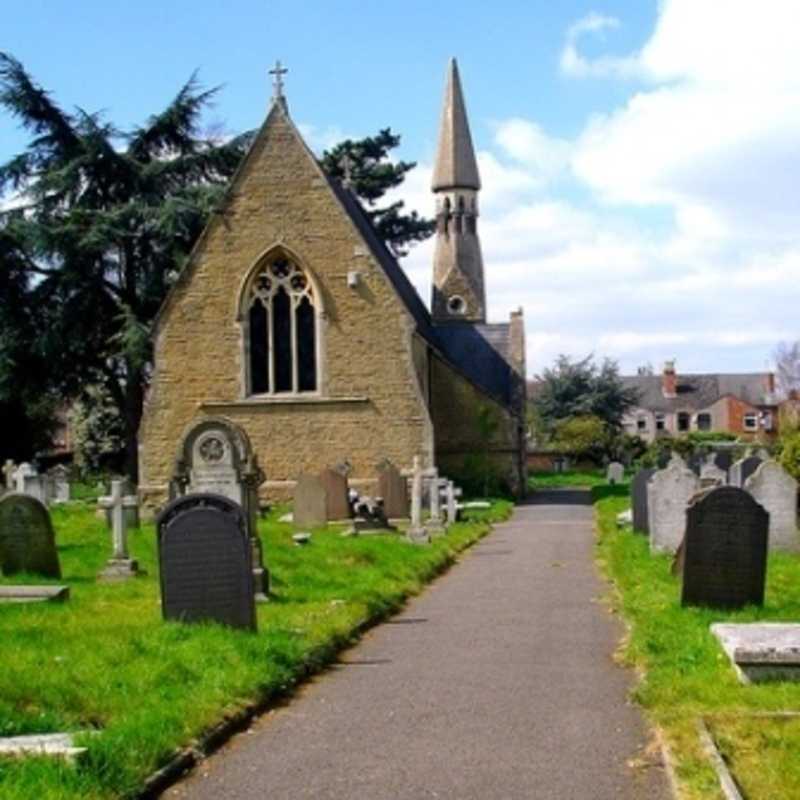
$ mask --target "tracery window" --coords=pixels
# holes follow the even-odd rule
[[[249,348],[248,390],[250,394],[268,394],[314,392],[317,388],[316,304],[313,288],[306,274],[290,259],[278,255],[261,266],[251,282],[246,306]]]

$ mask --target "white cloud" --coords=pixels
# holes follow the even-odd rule
[[[299,123],[297,127],[306,143],[316,154],[321,155],[323,151],[329,149],[339,143],[348,138],[355,138],[344,133],[342,129],[335,125],[331,125],[323,128],[307,123]]]
[[[494,140],[479,156],[483,185],[480,222],[491,320],[501,320],[520,305],[525,307],[530,373],[540,372],[561,351],[578,357],[589,353],[617,358],[625,370],[675,357],[684,371],[742,371],[763,369],[777,341],[800,338],[798,319],[800,262],[800,48],[796,47],[795,3],[772,0],[758,5],[746,0],[662,0],[654,32],[635,54],[587,59],[578,48],[585,36],[602,36],[622,23],[598,14],[582,19],[568,31],[561,67],[576,77],[637,78],[624,102],[588,119],[573,142],[554,136],[521,109],[510,119],[492,122]],[[429,165],[422,165],[408,180],[401,193],[425,215],[433,213]],[[432,242],[413,250],[405,266],[426,301],[430,290]]]
[[[568,29],[565,44],[560,57],[560,68],[564,74],[574,77],[631,77],[639,73],[639,61],[634,57],[625,57],[605,56],[594,59],[585,58],[579,51],[579,40],[587,34],[603,38],[605,32],[619,27],[620,23],[617,18],[592,12],[576,22]]]

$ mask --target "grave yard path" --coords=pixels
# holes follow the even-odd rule
[[[341,654],[338,664],[303,687],[285,706],[275,709],[203,763],[180,784],[167,791],[166,797],[194,800],[268,798],[272,800],[419,800],[426,798],[473,800],[665,800],[670,796],[663,768],[643,756],[647,735],[640,711],[626,698],[634,676],[614,663],[612,655],[625,630],[600,600],[607,590],[593,563],[593,516],[587,491],[555,490],[537,493],[533,502],[516,508],[513,517],[464,554],[459,563],[409,603],[403,612],[366,634],[359,644]]]

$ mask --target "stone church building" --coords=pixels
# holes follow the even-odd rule
[[[245,430],[267,479],[260,489],[265,498],[288,497],[298,475],[349,461],[351,485],[368,491],[375,488],[376,465],[386,458],[402,469],[410,468],[415,454],[450,478],[466,480],[488,459],[493,473],[516,493],[525,486],[525,348],[522,310],[513,313],[507,323],[488,323],[483,264],[478,233],[478,197],[480,183],[456,61],[449,66],[433,185],[437,223],[433,291],[430,313],[348,187],[327,177],[291,120],[279,81],[269,113],[230,185],[222,208],[211,219],[160,312],[154,338],[155,363],[139,437],[141,498],[150,509],[164,503],[184,435],[201,419],[222,418]]]

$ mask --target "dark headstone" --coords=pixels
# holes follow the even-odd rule
[[[748,493],[735,487],[726,486],[709,490],[695,496],[687,509],[687,522],[686,535],[679,554],[679,568],[683,575],[682,604],[727,608],[738,608],[749,604],[762,605],[764,596],[767,554],[769,515]]]
[[[748,479],[752,475],[753,475],[762,463],[762,459],[757,456],[751,456],[746,458],[742,461],[740,469],[741,487],[744,487]]]
[[[649,534],[649,530],[647,492],[647,484],[651,477],[655,474],[656,470],[652,468],[646,468],[638,471],[631,482],[631,491],[633,522],[633,530],[642,533]]]
[[[245,514],[242,508],[228,498],[211,494],[191,494],[172,501],[160,513],[157,520],[162,610],[165,619],[186,622],[214,621],[234,627],[256,630],[256,621],[251,546]]]
[[[716,466],[725,472],[727,475],[733,463],[733,458],[732,453],[728,450],[721,451],[716,451],[714,459]]]
[[[326,517],[328,521],[349,519],[350,515],[350,507],[348,499],[348,484],[346,476],[342,472],[332,469],[326,469],[319,475],[326,493]]]
[[[247,523],[253,555],[254,583],[257,600],[266,601],[269,590],[269,574],[264,562],[260,539],[258,535],[259,487],[266,479],[245,430],[229,420],[219,417],[205,417],[193,423],[184,434],[181,441],[170,486],[170,498],[198,493],[223,495],[243,508]]]
[[[327,503],[325,487],[321,478],[315,475],[300,475],[294,488],[293,518],[294,524],[299,527],[314,527],[325,525],[327,521]]]
[[[687,461],[687,465],[695,474],[699,476],[703,465],[705,462],[707,457],[705,453],[698,451],[690,455]]]
[[[24,572],[36,573],[48,577],[61,578],[61,571],[55,544],[55,537],[48,510],[42,502],[31,496],[11,492],[0,498],[0,569],[6,575]]]
[[[383,501],[383,508],[387,518],[392,519],[407,518],[410,513],[410,503],[407,480],[393,464],[387,460],[378,465],[378,495]]]

